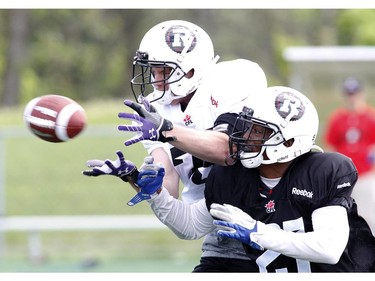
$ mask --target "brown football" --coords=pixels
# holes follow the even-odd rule
[[[84,130],[87,121],[85,112],[81,105],[80,105],[75,101],[65,96],[51,94],[37,97],[29,101],[24,110],[23,116],[26,127],[36,136],[46,141],[56,143],[69,141],[74,138]]]

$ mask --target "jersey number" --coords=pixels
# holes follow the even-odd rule
[[[273,261],[281,254],[271,250],[266,250],[263,254],[256,259],[256,263],[258,264],[260,272],[267,272],[267,266],[273,262]],[[283,222],[283,230],[287,231],[305,232],[304,228],[303,219],[299,218],[294,220],[288,221]],[[311,271],[310,262],[305,260],[296,259],[297,267],[298,272],[310,273]],[[276,272],[288,272],[287,268],[281,268],[276,270]],[[272,226],[279,228],[278,224],[272,224]]]
[[[172,147],[170,150],[171,152],[173,164],[176,168],[179,165],[183,164],[184,160],[182,159],[186,158],[182,156],[188,156],[190,162],[191,160],[192,162],[192,166],[190,172],[189,170],[189,175],[191,179],[192,182],[196,185],[200,185],[205,183],[206,177],[207,176],[204,177],[201,171],[201,168],[206,168],[212,166],[212,164],[201,160],[176,148]]]

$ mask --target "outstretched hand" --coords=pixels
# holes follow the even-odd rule
[[[157,164],[153,163],[153,158],[149,156],[146,156],[144,162],[141,168],[139,173],[137,182],[136,183],[140,190],[127,204],[130,206],[133,206],[141,201],[151,199],[153,194],[159,193],[162,187],[163,179],[165,174],[165,170],[161,164]]]
[[[128,160],[125,160],[123,153],[120,151],[116,151],[117,159],[113,161],[109,160],[110,159],[104,160],[87,160],[86,165],[93,169],[82,171],[82,175],[90,176],[111,175],[116,176],[120,178],[127,183],[130,179],[133,183],[137,181],[138,171],[134,163]]]
[[[165,137],[163,134],[164,131],[169,131],[173,129],[173,125],[172,122],[162,117],[157,111],[154,106],[150,104],[148,100],[144,98],[141,99],[143,106],[130,100],[125,100],[124,103],[127,106],[133,109],[136,113],[130,113],[120,112],[117,117],[133,121],[133,125],[119,125],[117,130],[131,132],[136,132],[137,134],[133,137],[125,141],[124,145],[129,146],[143,140],[159,141],[164,142],[172,141],[175,139],[172,137]]]
[[[251,235],[252,233],[256,233],[258,230],[258,222],[251,217],[240,209],[231,205],[227,204],[220,205],[220,204],[213,203],[211,206],[210,212],[213,217],[220,219],[221,220],[214,220],[214,224],[222,228],[217,231],[218,236],[225,237],[235,239],[247,244],[256,249],[260,250],[264,250],[263,246],[252,240]]]

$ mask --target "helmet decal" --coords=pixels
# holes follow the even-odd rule
[[[294,89],[282,86],[269,87],[264,91],[261,99],[253,100],[250,104],[254,111],[254,115],[246,114],[246,108],[243,109],[242,113],[238,116],[232,132],[229,137],[229,150],[231,157],[235,160],[240,160],[242,165],[247,168],[256,168],[262,165],[267,165],[275,163],[283,163],[288,162],[310,151],[314,145],[319,126],[319,117],[315,107],[308,97]],[[252,135],[249,129],[254,124],[260,126],[266,129],[272,130],[272,134],[263,135],[262,142],[255,142],[255,140],[260,141],[261,136]],[[286,144],[289,140],[293,140],[293,142]]]
[[[197,90],[198,87],[203,81],[210,69],[216,64],[218,57],[214,55],[214,48],[210,36],[200,27],[192,23],[181,20],[168,20],[155,25],[144,34],[138,49],[142,56],[136,55],[133,60],[133,69],[131,83],[131,89],[137,101],[140,95],[148,98],[150,102],[157,101],[161,104],[169,104],[174,100],[179,99]],[[158,81],[154,79],[155,71],[156,66],[159,70],[168,68],[167,75],[158,75]]]
[[[299,97],[298,97],[294,94],[290,92],[283,92],[279,94],[278,94],[276,98],[275,99],[275,106],[276,110],[281,117],[285,119],[286,122],[299,120],[304,114],[305,110],[305,106]]]
[[[169,48],[173,51],[177,53],[181,53],[185,48],[186,44],[190,43],[190,45],[187,50],[187,52],[190,52],[195,48],[197,40],[195,35],[191,30],[184,26],[180,25],[174,25],[168,29],[165,35],[165,40]],[[189,38],[193,36],[192,40]]]

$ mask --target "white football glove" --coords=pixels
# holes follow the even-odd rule
[[[247,214],[240,209],[231,205],[227,204],[220,205],[220,204],[213,203],[210,207],[211,207],[210,212],[213,217],[220,219],[221,220],[214,220],[214,224],[223,228],[218,230],[217,234],[222,237],[226,237],[238,240],[244,243],[249,245],[254,248],[260,250],[264,250],[263,246],[252,240],[252,234],[257,233],[258,229],[258,224],[264,224],[257,221]]]

